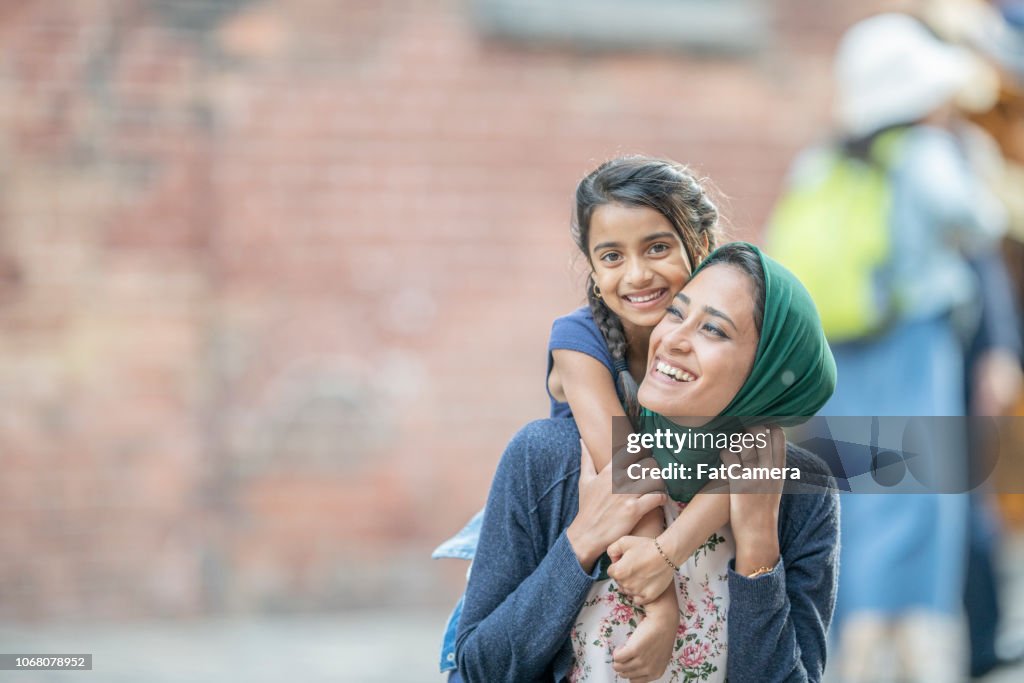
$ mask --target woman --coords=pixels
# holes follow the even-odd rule
[[[610,467],[594,474],[587,455],[577,464],[578,434],[572,421],[548,420],[530,424],[513,439],[499,466],[487,504],[479,548],[456,641],[459,669],[466,681],[564,680],[573,668],[574,652],[568,636],[597,577],[596,560],[612,543],[628,533],[643,514],[663,502],[661,496],[642,488],[628,495],[610,494]],[[803,414],[807,397],[830,393],[835,371],[809,296],[792,275],[749,245],[729,245],[710,257],[676,299],[680,315],[667,317],[654,329],[640,400],[665,414],[699,416],[714,406],[740,408],[740,414]],[[826,631],[831,618],[836,580],[838,503],[824,467],[814,456],[793,447],[785,448],[779,431],[773,430],[771,447],[745,454],[739,466],[786,464],[801,470],[801,480],[785,482],[787,492],[816,483],[810,495],[781,497],[783,480],[759,495],[732,495],[729,502],[736,557],[727,570],[728,616],[726,625],[732,656],[718,660],[730,680],[818,680],[823,669]],[[660,675],[656,653],[642,652],[624,663],[634,680],[652,680]],[[659,378],[658,362],[684,360],[690,381]],[[711,318],[728,328],[730,340],[716,343],[702,337]],[[746,413],[746,406],[772,409]],[[732,483],[734,493],[743,489],[740,482]]]

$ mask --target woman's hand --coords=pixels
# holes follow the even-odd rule
[[[608,464],[598,474],[585,444],[581,441],[581,468],[579,480],[579,503],[577,515],[566,531],[567,537],[583,569],[589,573],[598,558],[605,552],[609,545],[631,531],[645,514],[663,504],[666,499],[665,493],[652,493],[662,485],[658,480],[637,482],[628,493],[612,493],[612,464]]]
[[[674,572],[658,551],[652,538],[633,536],[624,536],[608,547],[608,553],[613,562],[608,568],[608,575],[616,581],[623,592],[631,597],[636,605],[646,605],[664,593],[673,580]]]
[[[646,615],[623,646],[613,652],[613,668],[619,676],[627,679],[633,683],[645,683],[656,680],[662,676],[671,660],[678,632],[679,611],[674,587],[665,592],[646,607]]]
[[[743,479],[735,473],[729,479],[731,525],[736,545],[735,571],[740,574],[748,575],[763,567],[773,568],[780,558],[778,532],[779,508],[785,480],[781,478],[759,479]],[[754,436],[765,435],[767,444],[762,449],[756,445],[737,454],[722,450],[721,460],[726,466],[737,465],[744,469],[753,468],[786,468],[786,441],[784,431],[775,425],[750,428],[746,431]]]

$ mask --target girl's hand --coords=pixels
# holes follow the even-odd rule
[[[779,559],[778,521],[782,490],[785,482],[783,478],[757,479],[743,479],[735,475],[729,479],[731,525],[736,545],[735,571],[740,574],[748,575],[763,567],[774,567]],[[776,425],[748,428],[747,433],[766,435],[766,448],[753,447],[737,454],[722,450],[721,459],[726,466],[737,464],[742,468],[786,468],[786,441],[784,432]]]
[[[647,616],[642,619],[624,646],[615,650],[613,654],[613,668],[618,675],[634,683],[645,683],[656,680],[663,675],[671,660],[678,631],[679,613],[674,590],[670,595],[667,591],[664,598],[660,598],[646,608]]]
[[[635,536],[624,536],[610,546],[607,551],[613,562],[608,568],[607,574],[616,581],[623,592],[631,597],[636,605],[646,605],[662,594],[673,581],[674,571],[656,549],[653,538]]]

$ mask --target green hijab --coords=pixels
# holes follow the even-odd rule
[[[682,437],[688,432],[738,432],[749,426],[769,421],[785,426],[799,424],[815,414],[833,394],[836,380],[835,362],[824,335],[817,310],[809,293],[791,272],[751,244],[739,243],[749,248],[758,256],[764,273],[764,315],[753,367],[743,386],[718,417],[699,429],[680,426],[664,416],[643,409],[640,418],[640,431],[647,434],[662,429]],[[703,463],[716,468],[720,462],[720,449],[682,449],[676,452],[674,448],[652,449],[652,455],[662,468],[674,462],[692,467],[691,472],[696,473],[696,464]],[[669,494],[676,500],[687,503],[706,482],[695,479],[666,479]],[[713,252],[694,272],[694,276],[706,267],[713,256]],[[721,261],[712,265],[729,265]]]

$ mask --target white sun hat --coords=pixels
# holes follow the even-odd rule
[[[842,133],[855,136],[863,136],[891,125],[916,121],[941,108],[969,84],[977,65],[976,58],[963,48],[944,43],[934,36],[918,20],[906,15],[892,13],[876,15],[851,27],[840,41],[835,62],[836,99],[835,116]]]

